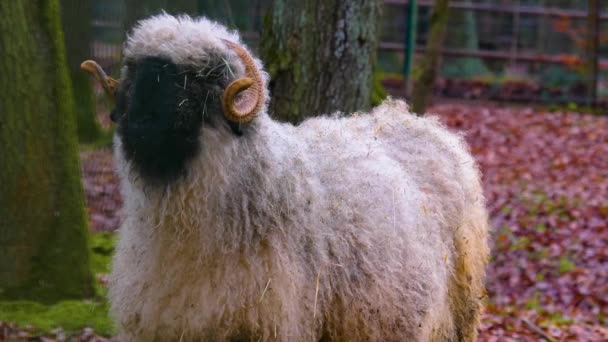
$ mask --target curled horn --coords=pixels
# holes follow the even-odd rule
[[[120,82],[108,76],[98,63],[94,61],[90,60],[86,60],[80,65],[81,69],[88,72],[94,76],[97,81],[101,84],[105,91],[108,96],[113,99]]]
[[[236,123],[246,123],[251,121],[259,112],[263,104],[263,83],[262,78],[254,60],[245,49],[237,44],[227,40],[222,40],[226,45],[235,52],[245,66],[245,77],[240,78],[230,83],[224,91],[222,99],[222,109],[227,119]]]

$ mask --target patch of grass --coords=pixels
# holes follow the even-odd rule
[[[528,236],[524,236],[517,238],[512,248],[514,250],[526,250],[530,245],[532,241]]]
[[[113,128],[107,131],[102,131],[98,139],[94,141],[85,143],[80,143],[79,148],[80,151],[92,151],[105,148],[111,148],[112,146],[114,133]]]
[[[108,305],[105,299],[107,288],[96,281],[96,298],[91,300],[67,300],[48,305],[32,301],[0,301],[0,321],[13,322],[21,326],[30,325],[42,333],[48,333],[59,326],[68,333],[78,331],[86,327],[92,327],[99,335],[110,336],[116,332],[108,315]],[[91,251],[91,265],[94,274],[104,274],[109,273],[116,237],[114,233],[91,233],[89,240]]]
[[[372,106],[377,106],[381,104],[388,96],[388,94],[382,83],[383,75],[380,71],[375,71],[373,77],[373,83],[371,93],[371,102]]]
[[[577,266],[565,256],[562,256],[559,261],[559,273],[562,274],[566,273],[572,270]]]
[[[545,233],[547,229],[545,225],[541,223],[540,223],[535,226],[536,231],[538,231],[540,233]]]
[[[543,192],[539,191],[535,191],[532,197],[532,201],[535,203],[539,204],[543,204],[542,203],[550,200],[547,194]]]
[[[586,105],[580,104],[573,102],[564,102],[560,103],[555,103],[550,105],[546,107],[549,112],[563,112],[565,111],[583,113],[588,113],[596,115],[605,115],[605,110],[601,106],[595,107],[590,107]]]
[[[89,240],[91,252],[91,266],[96,279],[95,284],[96,295],[101,298],[105,298],[107,293],[107,288],[98,282],[97,274],[106,274],[110,272],[112,258],[116,241],[116,234],[109,232],[103,232],[99,233],[92,233]]]
[[[548,248],[544,248],[542,247],[533,251],[533,253],[531,253],[530,258],[534,260],[544,260],[550,257],[549,251]]]
[[[555,312],[550,314],[548,318],[549,322],[553,325],[559,326],[566,325],[570,325],[574,323],[574,322],[571,318],[565,317],[562,313],[558,312]]]
[[[109,273],[110,269],[111,261],[116,241],[116,234],[109,232],[103,232],[99,233],[92,233],[90,236],[90,247],[92,251],[92,257],[91,264],[94,273]]]
[[[75,332],[85,327],[91,327],[99,334],[106,336],[110,336],[116,332],[108,315],[108,305],[104,302],[80,301],[69,300],[71,301],[62,301],[52,305],[46,305],[30,301],[22,301],[0,302],[0,321],[14,322],[20,325],[32,325],[42,332],[47,333],[55,328],[60,327],[67,332]]]
[[[533,297],[527,300],[525,305],[527,310],[533,310],[537,311],[540,307],[540,301],[538,293],[536,293]]]

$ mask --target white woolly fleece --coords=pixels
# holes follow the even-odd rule
[[[272,121],[265,111],[256,118],[248,135],[237,137],[228,130],[202,126],[200,137],[201,151],[190,164],[188,176],[162,189],[147,186],[124,158],[119,137],[115,138],[115,152],[126,208],[111,277],[110,301],[124,341],[278,340],[283,341],[420,341],[475,340],[487,258],[487,219],[478,169],[462,138],[449,132],[435,119],[412,116],[404,102],[389,100],[368,114],[357,113],[348,118],[335,115],[311,119],[296,127]],[[237,35],[205,19],[174,18],[164,15],[143,21],[132,33],[124,53],[127,58],[162,55],[178,63],[201,63],[203,56],[233,56],[219,41],[220,37],[239,42]]]

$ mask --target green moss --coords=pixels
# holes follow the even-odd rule
[[[541,223],[540,223],[535,226],[536,231],[538,231],[540,233],[545,233],[547,229],[545,225]]]
[[[104,232],[100,233],[94,233],[90,235],[91,258],[91,266],[94,274],[98,275],[95,284],[95,291],[98,298],[105,298],[107,294],[107,287],[101,284],[98,277],[102,275],[110,273],[111,263],[115,247],[116,239],[116,234],[109,232]]]
[[[93,279],[89,263],[87,222],[80,174],[74,105],[70,80],[68,76],[57,0],[1,2],[0,13],[5,20],[0,25],[0,50],[8,52],[0,56],[0,65],[23,66],[6,68],[7,73],[0,83],[0,102],[3,106],[0,130],[0,153],[6,161],[0,171],[0,184],[4,185],[0,198],[0,217],[5,218],[0,226],[0,257],[0,269],[4,270],[0,282],[0,298],[8,300],[37,300],[50,303],[67,299],[87,298],[94,295]]]
[[[541,248],[533,252],[530,256],[531,259],[536,260],[545,260],[549,258],[550,258],[550,256],[549,249],[545,247],[541,247]]]
[[[577,266],[565,256],[562,256],[559,261],[559,273],[561,274],[566,273],[572,270]]]
[[[13,322],[21,326],[30,325],[36,328],[39,332],[46,333],[55,328],[59,327],[68,332],[75,332],[87,327],[92,327],[99,335],[110,336],[116,332],[108,315],[108,304],[105,299],[107,288],[96,281],[96,300],[75,300],[61,301],[54,304],[46,304],[30,301],[0,301],[0,321]],[[110,272],[111,260],[115,247],[116,237],[114,233],[105,232],[90,234],[91,263],[93,274],[106,274]]]
[[[526,302],[525,306],[527,310],[538,310],[540,307],[540,297],[538,293],[535,293],[533,297],[528,299]]]
[[[108,306],[106,302],[83,301],[71,301],[62,301],[52,305],[46,305],[30,301],[14,301],[10,302],[0,301],[0,321],[13,322],[19,325],[31,325],[43,332],[48,332],[53,329],[59,327],[68,332],[74,332],[80,330],[85,327],[91,327],[99,334],[106,336],[111,336],[115,331],[111,320],[108,314]]]
[[[100,134],[96,140],[85,143],[81,143],[79,147],[80,152],[85,151],[97,150],[102,149],[107,149],[112,147],[113,142],[114,128],[109,129],[101,131]]]
[[[563,326],[564,325],[570,325],[574,323],[572,319],[565,316],[562,313],[558,312],[554,312],[553,314],[552,312],[548,318],[550,324],[551,322],[551,325]]]
[[[73,85],[73,89],[77,121],[78,135],[79,141],[87,143],[95,142],[103,137],[103,132],[96,118],[94,101],[95,102],[93,91],[88,79],[83,79],[80,75],[76,75],[72,73],[71,78]],[[88,77],[84,72],[80,71],[84,76]]]
[[[116,236],[114,233],[106,232],[101,233],[95,233],[91,234],[90,242],[92,254],[91,263],[93,272],[98,274],[100,273],[104,274],[110,272],[111,261],[115,246]]]
[[[260,46],[261,52],[264,57],[265,67],[272,78],[276,77],[278,72],[288,69],[291,62],[292,62],[293,58],[289,53],[285,52],[289,50],[281,47],[276,39],[272,39],[273,35],[273,17],[271,13],[264,16],[262,21],[263,29],[266,34],[262,35]]]
[[[381,104],[388,96],[388,94],[382,83],[384,76],[381,72],[375,72],[373,76],[373,82],[371,94],[371,100],[372,106],[377,106]]]
[[[531,239],[530,238],[526,236],[522,236],[522,237],[517,238],[513,246],[513,250],[526,250],[531,243]]]
[[[506,215],[508,215],[512,212],[512,208],[509,206],[505,206],[500,209],[500,212]]]

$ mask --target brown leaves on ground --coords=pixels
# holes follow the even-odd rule
[[[85,190],[90,228],[96,231],[109,231],[117,229],[119,223],[120,211],[122,207],[122,199],[120,195],[118,178],[114,171],[114,166],[112,153],[109,148],[92,151],[87,151],[81,152],[81,164],[83,175],[83,183]]]
[[[543,337],[534,327],[557,340],[598,341],[608,340],[608,118],[569,112],[550,113],[545,110],[525,107],[508,107],[491,104],[442,104],[430,109],[451,128],[465,132],[466,138],[484,174],[484,186],[493,225],[493,254],[489,269],[487,283],[489,298],[480,336],[483,341],[538,341]],[[110,151],[82,152],[84,180],[92,227],[97,230],[112,230],[118,226],[117,214],[121,205]]]
[[[0,341],[19,342],[30,342],[34,341],[41,342],[57,342],[61,341],[80,342],[118,342],[117,338],[106,338],[97,335],[93,329],[89,328],[84,328],[78,333],[72,333],[68,334],[60,328],[53,329],[49,334],[40,335],[35,327],[27,326],[20,326],[10,323],[0,322]]]
[[[431,109],[451,128],[464,131],[473,153],[480,164],[484,177],[484,186],[493,225],[493,252],[487,280],[489,300],[481,334],[482,340],[532,340],[539,340],[541,336],[522,321],[526,319],[557,340],[608,341],[608,117],[562,112],[551,113],[540,109],[478,105],[444,104]]]

